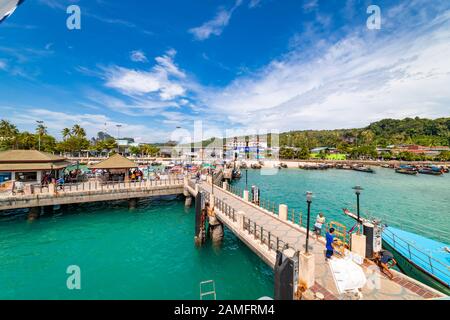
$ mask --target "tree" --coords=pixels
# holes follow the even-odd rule
[[[0,150],[6,150],[10,149],[16,144],[19,133],[19,131],[15,125],[6,120],[1,120],[0,123]]]
[[[71,134],[71,130],[69,128],[65,128],[61,131],[63,138],[64,142]]]
[[[141,153],[141,149],[140,148],[135,146],[131,146],[129,149],[130,153],[133,155],[137,155]]]
[[[86,137],[86,133],[85,129],[80,126],[81,125],[75,124],[72,128],[72,134],[79,138],[82,138]]]

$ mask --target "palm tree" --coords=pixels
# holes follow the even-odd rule
[[[63,139],[64,140],[66,140],[71,134],[71,130],[68,128],[64,128],[61,133],[62,133]]]
[[[46,127],[42,124],[38,124],[38,126],[36,128],[36,133],[40,136],[46,135],[48,133],[47,128],[48,127]]]
[[[80,125],[77,124],[72,127],[72,132],[75,136],[80,137],[84,137],[86,136],[86,132],[85,129],[80,126]]]

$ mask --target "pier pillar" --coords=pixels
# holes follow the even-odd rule
[[[356,233],[351,235],[351,251],[357,254],[363,258],[367,257],[366,256],[366,236],[361,234],[356,234]]]
[[[223,229],[223,224],[214,216],[210,216],[208,217],[209,227],[209,234],[213,242],[221,242],[223,239],[223,234],[224,236]]]
[[[56,185],[53,183],[49,183],[48,187],[49,191],[50,196],[51,195],[55,195],[57,193],[56,190]]]
[[[191,207],[192,203],[192,197],[190,196],[186,196],[185,201],[185,207]]]
[[[225,181],[223,183],[223,189],[226,190],[228,189],[228,183],[229,182]]]
[[[300,266],[299,271],[299,283],[301,282],[303,284],[308,288],[314,286],[315,282],[315,256],[314,254],[302,252],[299,256],[299,262]]]
[[[204,196],[203,192],[199,192],[196,194],[195,201],[195,238],[194,236],[195,244],[198,246],[202,245],[205,241],[205,228],[206,214],[206,210],[203,209],[202,205]]]
[[[283,204],[280,204],[279,207],[279,218],[283,220],[288,220],[288,209],[287,205]]]
[[[27,220],[29,221],[33,221],[34,220],[39,219],[40,215],[41,208],[39,207],[31,207],[29,211],[27,216]]]
[[[138,200],[137,198],[132,198],[128,200],[129,209],[132,210],[136,209]]]
[[[282,252],[277,250],[276,260],[274,268],[274,300],[294,300],[295,294],[296,285],[295,284],[297,276],[296,271],[298,264],[297,256],[295,251],[291,249],[288,249]]]
[[[249,200],[249,192],[248,190],[244,190],[243,193],[243,197],[244,201],[248,202]]]
[[[237,219],[239,227],[239,229],[240,229],[244,230],[245,216],[244,212],[243,211],[239,211],[238,213],[237,211]]]

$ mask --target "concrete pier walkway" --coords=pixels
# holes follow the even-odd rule
[[[274,269],[276,253],[276,248],[288,247],[298,252],[305,252],[306,229],[290,221],[284,220],[272,213],[218,186],[214,186],[214,197],[215,210],[217,218],[270,266]],[[445,297],[443,294],[401,273],[394,271],[395,277],[391,280],[381,273],[378,267],[371,262],[366,262],[361,266],[367,279],[367,283],[362,290],[364,300],[400,300],[425,299]],[[326,299],[338,299],[342,298],[335,283],[329,263],[324,260],[325,241],[322,237],[317,240],[310,232],[310,250],[315,256],[315,284],[310,290],[322,293]],[[186,188],[193,196],[199,191],[205,192],[207,198],[211,199],[212,184],[201,181],[197,186],[190,180]]]
[[[0,196],[0,210],[6,210],[37,207],[69,204],[95,202],[121,200],[141,198],[155,196],[174,195],[183,194],[184,190],[184,180],[175,178],[171,179],[157,181],[123,182],[112,182],[104,183],[96,181],[85,182],[65,185],[62,189],[55,186],[51,185],[42,189],[36,189],[30,194],[23,193],[17,194],[4,194]]]

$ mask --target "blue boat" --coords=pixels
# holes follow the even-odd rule
[[[432,287],[450,296],[450,246],[444,243],[440,242],[409,232],[404,231],[390,226],[383,229],[382,239],[384,248],[392,252],[398,264],[400,270],[409,276]]]

